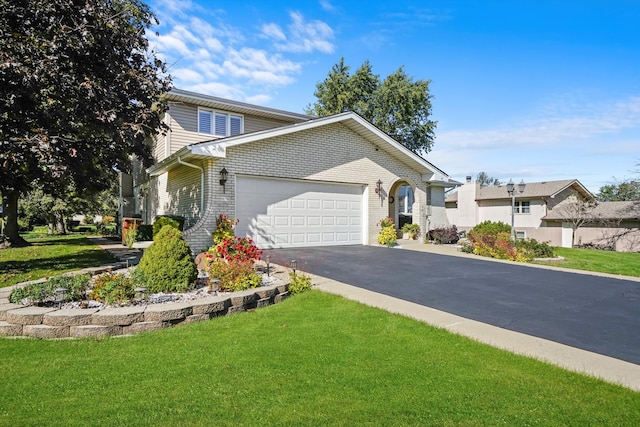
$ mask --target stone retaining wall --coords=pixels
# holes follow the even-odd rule
[[[11,290],[7,288],[0,289],[0,336],[23,336],[39,338],[75,338],[114,335],[126,335],[155,330],[179,324],[208,320],[212,318],[254,309],[278,303],[288,296],[288,285],[271,285],[234,293],[197,299],[189,302],[154,304],[143,306],[119,307],[110,307],[102,309],[60,309],[48,307],[24,306],[7,302]]]

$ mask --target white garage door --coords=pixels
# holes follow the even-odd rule
[[[284,180],[259,177],[237,177],[236,190],[236,217],[239,221],[236,230],[236,236],[249,236],[262,248],[363,244],[363,186],[324,183],[294,180]]]

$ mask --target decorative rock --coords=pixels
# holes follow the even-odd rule
[[[110,326],[127,326],[135,323],[144,321],[144,316],[145,308],[141,306],[134,306],[132,307],[112,307],[99,311],[92,315],[91,323],[95,325]]]
[[[121,335],[123,330],[122,326],[110,326],[88,325],[83,326],[71,326],[69,329],[69,334],[71,337],[75,337],[79,338],[84,337],[98,336]]]
[[[183,319],[192,314],[193,314],[193,303],[175,303],[165,305],[161,304],[151,305],[147,306],[144,315],[144,321],[170,321]]]
[[[42,324],[44,314],[57,310],[56,308],[46,307],[39,307],[31,306],[7,311],[5,314],[5,320],[9,323],[27,325],[35,325]]]
[[[24,308],[24,306],[19,304],[5,303],[1,304],[0,305],[0,321],[6,320],[6,314],[8,311],[17,309]]]
[[[0,321],[0,336],[21,336],[23,333],[23,326],[21,325],[12,324],[8,323],[5,321]]]
[[[92,315],[98,311],[98,309],[63,309],[44,314],[43,324],[51,326],[77,326],[88,325],[92,323]]]
[[[134,334],[161,329],[164,327],[163,323],[159,321],[150,321],[148,322],[142,322],[134,323],[128,326],[124,326],[122,329],[122,333],[127,335]]]
[[[230,298],[218,296],[213,296],[215,297],[211,297],[199,300],[193,302],[193,311],[192,311],[194,315],[201,314],[207,314],[219,312],[226,310],[231,304]]]
[[[32,337],[48,339],[63,338],[68,338],[69,336],[70,330],[69,326],[59,326],[37,325],[25,325],[23,329],[23,335]]]

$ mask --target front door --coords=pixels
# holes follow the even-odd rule
[[[397,220],[398,228],[401,229],[403,225],[408,223],[411,224],[412,222],[412,208],[414,201],[414,196],[412,188],[410,185],[403,185],[398,189],[396,198],[397,214]]]

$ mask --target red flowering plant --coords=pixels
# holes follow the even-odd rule
[[[217,220],[217,227],[213,236],[214,244],[206,253],[208,276],[220,279],[219,285],[221,290],[235,291],[259,286],[261,279],[253,270],[253,264],[259,259],[263,252],[256,246],[252,239],[245,237],[236,237],[234,229],[238,221],[221,214]]]
[[[394,226],[394,219],[391,217],[387,216],[379,221],[376,225],[384,229],[384,228]]]

